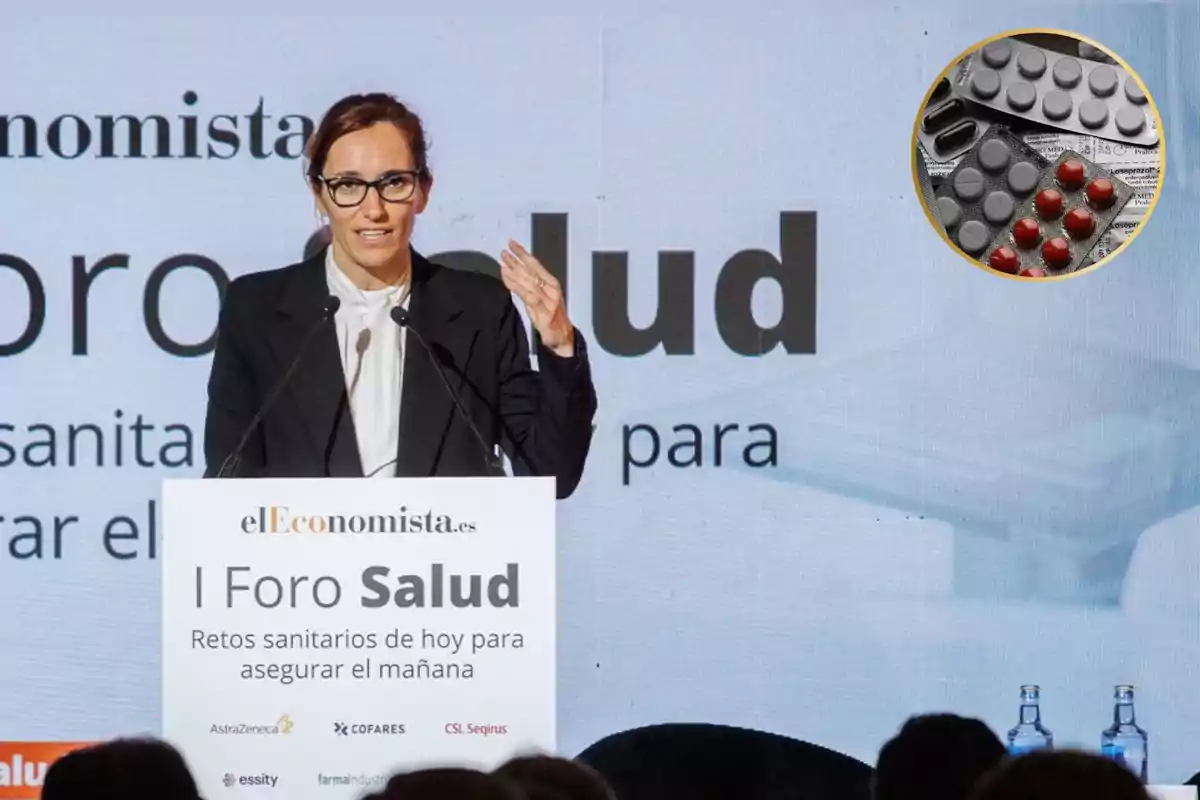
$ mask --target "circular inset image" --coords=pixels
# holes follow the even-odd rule
[[[926,217],[942,239],[969,262],[996,275],[1022,280],[1050,280],[1078,275],[1111,260],[1132,242],[1149,218],[1157,202],[1163,181],[1165,147],[1158,108],[1143,82],[1120,57],[1098,43],[1077,34],[1049,29],[1023,29],[998,35],[978,43],[945,68],[927,92],[914,127],[913,176]]]

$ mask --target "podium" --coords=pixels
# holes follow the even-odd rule
[[[426,479],[311,479],[171,480],[163,483],[162,592],[162,736],[183,751],[206,797],[281,796],[294,800],[357,796],[381,787],[392,772],[429,766],[460,765],[488,768],[519,752],[555,750],[556,630],[555,488],[553,478],[434,478]]]

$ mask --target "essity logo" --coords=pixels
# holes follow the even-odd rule
[[[276,775],[265,773],[250,775],[238,775],[228,772],[223,775],[222,780],[223,785],[228,788],[232,788],[236,786],[247,787],[264,787],[275,788],[280,778]]]
[[[347,723],[338,721],[333,723],[334,734],[344,737],[364,735],[387,736],[396,736],[406,734],[406,725],[396,723]]]
[[[454,723],[444,724],[444,733],[448,735],[502,736],[509,734],[507,724],[494,724]]]
[[[238,724],[213,724],[210,728],[210,734],[219,735],[260,736],[285,736],[291,733],[295,725],[290,715],[284,714],[272,725],[236,723]]]
[[[375,789],[382,788],[386,783],[388,779],[386,775],[378,774],[359,773],[333,774],[318,773],[317,782],[319,786],[344,788],[351,787],[362,789]]]
[[[54,762],[67,753],[88,746],[93,743],[73,742],[0,742],[0,800],[37,800],[47,771]]]

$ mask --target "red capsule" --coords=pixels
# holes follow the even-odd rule
[[[1069,242],[1063,237],[1054,237],[1045,242],[1042,248],[1042,256],[1047,266],[1053,269],[1058,269],[1067,266],[1071,260],[1071,252]]]
[[[1069,191],[1073,191],[1083,186],[1086,176],[1086,168],[1082,161],[1075,159],[1069,159],[1058,166],[1057,173],[1057,179],[1060,184]]]
[[[1104,178],[1096,178],[1090,182],[1086,190],[1088,201],[1093,207],[1100,208],[1106,208],[1111,205],[1114,199],[1115,192],[1115,188],[1111,180]]]
[[[1032,218],[1027,217],[1018,220],[1013,226],[1012,231],[1014,241],[1021,249],[1030,249],[1037,246],[1041,238],[1040,226],[1036,220]]]
[[[1076,207],[1067,212],[1064,218],[1063,226],[1073,239],[1085,239],[1093,233],[1095,228],[1095,219],[1091,211],[1082,207]]]
[[[1057,219],[1063,212],[1064,200],[1061,192],[1053,188],[1047,188],[1039,192],[1035,199],[1035,207],[1038,214],[1042,219],[1049,220]]]
[[[1006,246],[1000,246],[993,251],[989,258],[989,265],[995,270],[1010,274],[1016,274],[1019,266],[1019,259],[1017,254],[1013,249]]]

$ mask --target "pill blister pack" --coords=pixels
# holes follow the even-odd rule
[[[1033,195],[1049,162],[1004,126],[994,125],[971,149],[936,191],[936,212],[950,238],[968,256],[979,259],[1010,222],[1018,206]]]
[[[1034,277],[1070,273],[1085,265],[1087,257],[1101,237],[1133,195],[1132,187],[1077,152],[1065,150],[1039,178],[1035,192],[1014,210],[1013,220],[986,249],[981,260],[997,271]]]
[[[1148,147],[1158,144],[1159,133],[1149,112],[1148,100],[1135,78],[1119,66],[1058,53],[1011,38],[1006,38],[987,44],[967,58],[965,69],[958,69],[954,95],[996,111],[1057,129],[1095,136],[1112,141]]]
[[[915,162],[918,184],[923,200],[924,206],[931,213],[935,214],[937,209],[937,202],[932,178],[925,160],[918,148],[915,154]]]
[[[918,140],[926,154],[935,162],[945,163],[969,151],[991,125],[991,118],[995,113],[958,95],[950,78],[943,77],[934,89],[918,124]],[[965,64],[960,66],[965,76]]]

